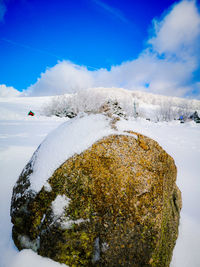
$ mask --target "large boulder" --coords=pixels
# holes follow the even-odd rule
[[[34,190],[31,186],[31,176],[35,172],[34,167],[42,145],[38,149],[21,174],[13,190],[11,213],[13,228],[13,239],[18,249],[31,248],[39,254],[70,266],[139,266],[151,266],[162,267],[169,266],[178,233],[179,216],[181,207],[181,194],[175,183],[177,170],[173,159],[161,148],[157,142],[145,136],[131,131],[122,133],[114,131],[101,138],[79,154],[75,154],[68,158],[58,167],[38,191]],[[113,122],[109,119],[109,126]]]

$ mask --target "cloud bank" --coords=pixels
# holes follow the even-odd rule
[[[12,87],[7,87],[7,86],[3,84],[1,85],[0,86],[0,97],[15,97],[20,95],[20,92]]]
[[[195,1],[184,0],[172,6],[161,20],[154,20],[152,30],[147,43],[146,49],[135,60],[124,62],[120,65],[116,66],[112,66],[110,70],[105,69],[101,69],[93,71],[88,70],[87,67],[79,66],[67,61],[58,62],[55,66],[46,70],[37,81],[37,82],[29,87],[25,92],[29,95],[53,95],[76,92],[89,87],[122,87],[132,90],[140,90],[160,94],[175,96],[192,96],[196,98],[200,98],[200,81],[194,78],[194,74],[200,67],[199,62],[200,56],[198,51],[200,51],[200,14],[197,5]]]

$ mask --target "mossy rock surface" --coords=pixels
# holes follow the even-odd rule
[[[104,138],[95,143],[88,149],[79,155],[75,155],[62,164],[48,180],[49,190],[44,186],[38,194],[27,190],[29,184],[28,175],[32,172],[31,162],[23,171],[13,191],[11,214],[13,226],[13,239],[18,249],[31,248],[41,255],[71,266],[135,266],[151,266],[162,267],[169,266],[178,233],[179,216],[181,207],[181,194],[175,183],[177,171],[173,159],[153,140],[137,133],[129,132],[125,135],[111,135]]]

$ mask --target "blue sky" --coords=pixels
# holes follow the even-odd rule
[[[109,73],[113,68],[119,66],[123,67],[124,62],[130,62],[141,59],[141,52],[147,54],[146,49],[151,49],[152,44],[151,41],[156,32],[155,25],[152,21],[162,22],[163,18],[172,10],[174,6],[180,3],[170,0],[164,0],[160,1],[154,0],[144,0],[138,1],[125,0],[121,1],[101,0],[78,0],[72,1],[56,0],[0,0],[0,84],[13,87],[21,91],[37,83],[37,78],[41,79],[41,73],[45,73],[47,68],[54,69],[59,63],[63,66],[71,63],[71,67],[78,68],[81,66],[85,66],[92,76],[96,70],[102,68]],[[190,84],[195,83],[190,93],[197,97],[199,93],[198,82],[198,67],[191,69]],[[116,81],[110,82],[113,78],[104,86],[121,86],[133,88],[122,81],[118,83]],[[148,89],[151,79],[145,78],[141,85]],[[182,2],[192,3],[197,9],[198,3],[194,1],[182,1]],[[181,86],[189,86],[185,80]],[[163,58],[163,51],[161,51],[158,57]],[[169,94],[164,92],[158,90],[158,93]],[[98,81],[96,85],[104,85]],[[166,60],[166,51],[164,51],[164,56]],[[195,53],[199,54],[198,47]],[[187,91],[181,94],[187,95]],[[174,93],[174,95],[179,95],[179,93]]]

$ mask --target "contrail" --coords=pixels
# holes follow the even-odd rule
[[[37,52],[42,53],[40,54],[44,54],[57,58],[59,60],[63,60],[63,57],[57,55],[46,51],[35,48],[28,45],[26,45],[10,40],[5,38],[1,38],[1,40],[10,44],[14,45],[27,49]],[[92,66],[87,66],[85,67],[90,68],[94,70],[98,70],[98,69]]]
[[[119,9],[112,7],[112,6],[105,3],[100,0],[93,0],[93,2],[102,8],[107,12],[109,13],[113,16],[121,20],[122,22],[129,23],[128,19],[125,16]]]
[[[46,51],[31,47],[32,46],[22,44],[17,42],[15,42],[11,40],[9,40],[5,38],[1,38],[2,41],[18,46],[24,48],[29,49],[33,51],[48,55],[54,57],[58,58],[56,59],[61,59],[61,57],[52,53],[50,53]]]

